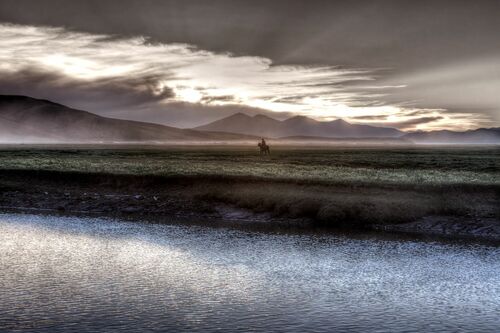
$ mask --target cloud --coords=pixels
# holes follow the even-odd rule
[[[351,117],[350,119],[352,120],[359,121],[369,121],[374,120],[383,121],[387,120],[387,116],[385,115],[368,115],[366,116]]]
[[[384,115],[362,116],[349,118],[350,121],[379,126],[396,128],[402,130],[414,130],[419,129],[423,126],[428,127],[439,127],[441,121],[446,120],[443,116],[438,114],[438,110],[427,110],[408,111],[397,117],[401,120],[393,120],[396,118],[391,115]]]
[[[384,126],[397,128],[403,130],[412,130],[417,129],[417,125],[419,125],[431,123],[442,120],[444,118],[441,116],[430,116],[428,117],[424,117],[416,118],[404,121],[394,122],[384,122]]]
[[[232,95],[221,95],[219,96],[203,96],[200,100],[201,103],[206,104],[216,103],[225,102],[234,102],[236,99],[236,97]]]
[[[300,114],[323,120],[339,118],[356,119],[356,117],[385,116],[378,124],[403,124],[414,120],[413,126],[426,126],[432,121],[424,121],[434,117],[433,126],[456,127],[473,127],[478,124],[476,117],[467,117],[467,113],[440,115],[441,109],[435,106],[422,114],[420,123],[409,116],[407,112],[418,112],[418,105],[405,106],[406,100],[391,94],[407,86],[402,82],[382,82],[381,77],[387,70],[317,65],[276,65],[268,58],[252,56],[238,56],[228,53],[217,53],[200,49],[192,45],[175,43],[154,43],[144,37],[125,37],[77,32],[62,28],[0,24],[0,92],[6,94],[22,94],[49,99],[103,115],[156,122],[185,127],[199,125],[201,119],[209,121],[239,109],[252,113],[257,109],[263,113]]]
[[[215,120],[229,116],[236,113],[244,113],[250,115],[254,115],[261,114],[269,116],[273,118],[283,120],[295,115],[288,112],[275,112],[263,109],[255,108],[243,105],[231,104],[217,106],[197,103],[177,102],[166,103],[162,108],[158,108],[154,105],[148,105],[141,108],[139,112],[129,112],[125,110],[121,110],[117,109],[107,114],[108,116],[118,118],[167,124],[182,128],[189,128],[204,125]]]
[[[52,99],[64,104],[90,110],[105,110],[140,107],[146,104],[153,104],[174,96],[173,91],[167,88],[158,93],[155,89],[158,77],[147,76],[132,78],[105,78],[93,80],[84,80],[76,78],[72,78],[60,73],[51,72],[44,70],[27,68],[14,72],[4,72],[0,77],[0,94],[11,94],[26,95],[39,98]]]
[[[404,83],[406,87],[396,90],[383,98],[389,103],[403,103],[407,106],[417,106],[421,108],[440,108],[449,115],[469,114],[471,118],[490,118],[500,122],[500,100],[498,96],[498,87],[500,87],[500,53],[493,55],[480,57],[464,61],[452,62],[445,65],[440,65],[400,74],[385,80],[388,84]]]

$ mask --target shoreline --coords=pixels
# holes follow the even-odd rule
[[[463,223],[454,223],[453,218],[439,217],[441,224],[433,224],[432,228],[426,224],[419,221],[411,222],[404,226],[380,226],[376,225],[371,228],[362,229],[330,228],[312,226],[306,221],[295,221],[303,224],[295,224],[290,221],[277,220],[267,221],[216,218],[203,216],[192,216],[188,218],[183,216],[121,215],[79,211],[62,211],[55,209],[47,209],[23,207],[0,207],[0,216],[4,214],[15,214],[42,215],[58,217],[75,217],[109,219],[126,222],[160,224],[207,228],[219,228],[249,232],[286,234],[295,235],[320,235],[345,236],[358,239],[375,238],[385,240],[433,242],[460,244],[477,244],[500,247],[500,234],[496,232],[492,234],[481,234],[459,232],[466,227]],[[473,230],[475,226],[468,225],[467,230]],[[499,221],[495,220],[494,224],[498,227]],[[428,217],[433,220],[436,217]],[[483,227],[478,224],[478,228]]]
[[[15,212],[94,216],[165,223],[234,228],[256,231],[331,232],[343,232],[354,233],[373,232],[381,234],[406,235],[422,238],[435,238],[492,242],[500,246],[500,220],[494,216],[470,216],[446,206],[444,210],[448,215],[439,214],[405,215],[394,215],[394,200],[406,196],[415,205],[418,198],[441,198],[443,192],[448,194],[452,189],[414,189],[361,186],[324,186],[316,184],[286,183],[274,182],[267,179],[245,179],[230,177],[165,177],[104,174],[100,173],[90,174],[36,170],[2,170],[0,174],[0,212]],[[479,187],[473,197],[497,198],[498,188]],[[330,202],[320,205],[320,200],[353,197],[353,201],[348,200],[333,209]],[[263,194],[274,190],[278,193],[293,193],[295,200],[288,202],[289,198],[280,194],[265,198]],[[379,202],[373,200],[383,195],[387,197]],[[464,195],[460,190],[457,195]]]

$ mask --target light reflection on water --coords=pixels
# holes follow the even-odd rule
[[[48,332],[180,331],[201,332],[213,331],[354,332],[500,332],[500,249],[476,245],[462,246],[447,244],[350,238],[329,236],[260,234],[230,230],[120,222],[102,219],[72,218],[9,214],[0,216],[0,330]]]

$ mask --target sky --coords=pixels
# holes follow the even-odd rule
[[[0,93],[26,95],[50,100],[105,116],[159,123],[181,127],[194,127],[239,112],[268,115],[280,119],[300,114],[324,121],[341,118],[349,122],[394,127],[404,130],[466,129],[500,126],[500,19],[500,1],[425,0],[419,1],[320,1],[251,1],[85,0],[75,1],[53,0],[0,0]]]

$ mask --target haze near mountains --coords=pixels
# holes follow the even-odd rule
[[[50,101],[15,95],[0,95],[0,143],[171,143],[193,142],[209,144],[216,142],[254,142],[261,137],[278,139],[282,142],[289,140],[296,144],[302,142],[306,144],[313,141],[334,142],[338,140],[364,140],[363,142],[382,142],[387,139],[402,143],[487,144],[500,144],[500,128],[483,129],[463,132],[442,131],[406,133],[395,129],[348,123],[340,119],[328,122],[320,122],[300,115],[281,121],[262,115],[250,116],[239,113],[193,129],[183,129],[150,123],[102,117],[89,112],[70,108]]]
[[[242,113],[238,113],[203,126],[196,127],[195,130],[241,133],[260,137],[302,140],[306,142],[310,140],[341,139],[399,139],[414,143],[443,144],[493,144],[500,143],[500,128],[481,129],[459,132],[445,130],[425,132],[404,132],[393,128],[356,124],[351,124],[341,119],[326,122],[322,122],[303,116],[296,116],[282,121],[263,115],[248,116]]]
[[[333,138],[394,138],[399,137],[405,133],[393,128],[388,128],[365,125],[351,124],[341,119],[327,122],[322,122],[303,116],[297,116],[281,121],[262,115],[257,115],[252,117],[242,113],[238,113],[228,117],[203,126],[197,127],[194,129],[207,131],[231,132],[271,138],[280,138],[294,136],[318,137]]]
[[[158,142],[181,141],[200,141],[205,142],[256,139],[252,137],[238,134],[206,132],[184,129],[149,123],[108,118],[96,115],[92,113],[67,107],[63,105],[44,100],[36,99],[24,96],[6,95],[0,95],[0,142],[9,143],[51,143],[86,142],[90,143],[107,142]]]

